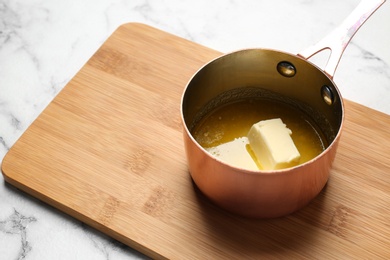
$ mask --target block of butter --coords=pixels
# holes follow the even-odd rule
[[[226,163],[230,164],[236,167],[243,168],[250,170],[257,170],[259,169],[249,153],[246,148],[249,143],[248,138],[244,136],[244,137],[237,138],[232,141],[225,143],[215,147],[207,148],[205,149],[213,155]]]
[[[248,138],[250,146],[255,155],[258,162],[264,170],[272,170],[286,168],[294,166],[298,164],[300,156],[300,154],[295,145],[291,137],[292,132],[285,125],[280,118],[261,121],[253,125],[248,133]]]

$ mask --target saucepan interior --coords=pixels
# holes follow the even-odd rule
[[[320,69],[311,63],[297,56],[278,51],[263,49],[247,49],[228,54],[218,58],[207,64],[196,73],[187,86],[182,101],[182,113],[186,128],[190,133],[202,117],[217,107],[238,99],[255,98],[259,100],[266,99],[272,99],[289,104],[303,111],[317,124],[325,137],[328,146],[333,142],[341,127],[343,116],[343,104],[339,91],[331,79]],[[280,66],[290,66],[293,72],[289,74],[281,72]]]

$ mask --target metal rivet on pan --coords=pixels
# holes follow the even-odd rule
[[[286,77],[292,77],[296,74],[296,70],[295,66],[291,63],[286,61],[281,61],[283,62],[279,62],[277,66],[277,71],[282,75]]]
[[[329,86],[325,85],[321,87],[321,94],[324,101],[327,105],[332,105],[334,103],[335,99],[335,97],[332,90]]]

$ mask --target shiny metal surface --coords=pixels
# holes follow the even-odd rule
[[[306,59],[308,59],[314,55],[322,51],[327,49],[332,50],[327,64],[324,69],[324,72],[332,79],[339,63],[341,57],[344,51],[352,38],[358,30],[365,22],[386,0],[362,0],[359,4],[347,18],[335,29],[320,41],[314,45],[302,51],[298,55]]]
[[[206,65],[196,74],[188,85],[182,101],[182,115],[185,123],[184,136],[184,141],[189,170],[194,181],[201,191],[216,204],[227,210],[244,216],[265,218],[276,217],[291,213],[304,206],[318,194],[327,182],[331,165],[335,155],[343,119],[343,104],[337,89],[330,79],[320,70],[303,59],[286,53],[271,50],[259,49],[248,49],[223,56]],[[214,103],[217,97],[221,97],[228,102],[235,98],[243,98],[240,93],[250,93],[244,95],[261,95],[267,98],[273,97],[303,108],[321,128],[328,140],[329,146],[321,155],[311,161],[293,168],[276,171],[254,171],[233,167],[215,158],[201,147],[195,140],[191,134],[191,129],[196,122],[198,115],[202,115],[202,109]],[[282,60],[290,61],[298,70],[294,77],[285,77],[278,72],[277,65]],[[321,90],[323,85],[331,86],[337,95],[334,103],[330,106],[323,101]],[[226,98],[222,93],[236,93]],[[218,106],[219,102],[215,102],[214,106]]]
[[[343,126],[344,114],[344,108],[342,98],[337,87],[332,80],[333,68],[324,71],[306,60],[304,55],[294,55],[279,51],[267,49],[247,49],[224,55],[208,63],[195,74],[186,87],[182,97],[181,114],[184,128],[183,136],[189,171],[193,180],[200,190],[214,203],[231,212],[244,216],[258,218],[268,218],[279,217],[293,212],[300,209],[309,203],[323,188],[328,180],[329,174],[336,152]],[[292,168],[274,171],[252,171],[231,166],[215,158],[199,145],[191,134],[191,129],[204,114],[219,105],[249,95],[254,95],[266,98],[275,98],[280,101],[287,102],[301,109],[313,119],[323,132],[328,142],[327,148],[318,156],[310,161]],[[351,18],[357,19],[357,13],[361,14],[362,5],[359,5],[358,10],[353,13],[347,24],[353,24],[354,28],[348,31],[347,38],[352,37],[351,30],[357,30],[356,26],[361,26],[366,18],[358,17],[359,21],[352,23]],[[280,67],[281,62],[292,65],[294,70],[285,69]],[[373,1],[370,9],[373,13],[378,7],[377,1]],[[363,1],[365,10],[367,1]],[[334,58],[330,61],[334,64]]]

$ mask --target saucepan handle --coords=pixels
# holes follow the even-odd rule
[[[314,45],[306,49],[297,55],[303,58],[308,59],[314,55],[324,50],[329,49],[331,52],[327,63],[323,71],[332,79],[339,63],[341,57],[345,49],[354,35],[358,30],[364,23],[386,0],[362,0],[356,8],[352,12],[340,25],[324,38]]]

